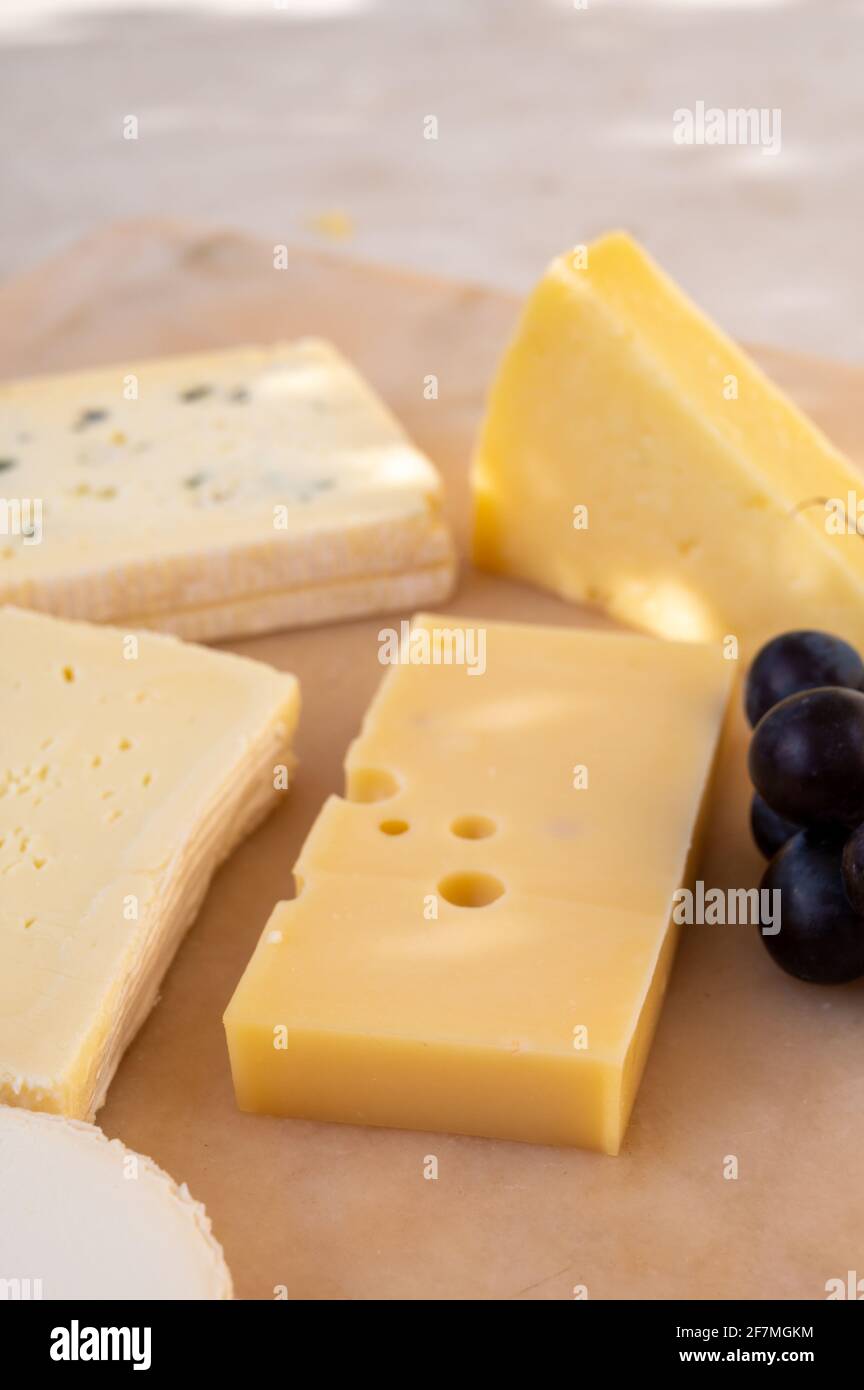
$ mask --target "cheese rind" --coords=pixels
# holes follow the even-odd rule
[[[232,1279],[204,1208],[150,1159],[127,1149],[117,1140],[110,1141],[96,1126],[0,1105],[0,1298],[103,1300],[232,1299]]]
[[[639,1082],[674,954],[673,894],[685,881],[731,679],[731,666],[716,649],[616,634],[492,624],[422,615],[414,631],[470,626],[486,633],[486,673],[474,677],[457,665],[397,665],[385,678],[346,761],[349,800],[332,797],[324,806],[296,864],[297,899],[277,906],[224,1018],[238,1103],[245,1110],[618,1150]],[[573,786],[576,766],[587,768],[587,788]]]
[[[275,804],[277,767],[293,768],[291,743],[299,706],[297,680],[248,659],[188,646],[170,638],[70,623],[15,609],[1,609],[0,622],[0,1101],[89,1119],[99,1107],[123,1052],[155,1001],[160,981],[186,929],[194,919],[216,867]]]
[[[0,384],[0,490],[10,506],[0,539],[0,601],[97,622],[133,623],[209,640],[287,625],[301,625],[400,606],[406,578],[414,576],[418,594],[443,599],[454,580],[454,548],[441,514],[441,484],[435,470],[351,366],[325,342],[303,342],[193,355]],[[17,505],[36,534],[16,534]]]
[[[474,554],[479,566],[523,578],[572,600],[601,606],[617,619],[675,639],[712,641],[728,634],[738,637],[744,655],[779,630],[809,626],[828,629],[864,645],[864,546],[853,527],[838,534],[825,499],[843,504],[862,487],[859,473],[732,342],[712,325],[628,237],[614,233],[589,246],[586,259],[567,255],[555,261],[531,297],[493,386],[473,470],[476,505]]]
[[[316,626],[389,610],[410,611],[448,591],[452,581],[452,569],[449,563],[415,571],[406,571],[398,575],[380,575],[361,580],[340,580],[296,590],[233,600],[174,612],[170,616],[132,615],[128,625],[158,630],[189,640],[215,643],[241,631],[246,636],[290,628]]]

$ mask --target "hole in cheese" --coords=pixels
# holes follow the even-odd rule
[[[438,891],[441,897],[454,906],[472,908],[484,907],[496,901],[505,891],[504,886],[497,878],[489,874],[474,871],[452,873],[444,878],[438,885]]]
[[[467,814],[459,817],[453,821],[450,828],[452,833],[460,838],[471,839],[481,839],[486,838],[494,834],[497,828],[496,823],[487,816],[475,814]]]
[[[380,831],[389,836],[398,836],[403,834],[408,831],[409,826],[406,821],[399,819],[392,819],[382,821],[379,826]]]

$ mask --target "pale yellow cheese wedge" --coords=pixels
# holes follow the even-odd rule
[[[0,600],[68,617],[145,626],[205,641],[287,627],[307,625],[443,599],[454,584],[452,539],[441,515],[441,483],[436,471],[349,363],[325,342],[305,340],[127,364],[0,384]]]
[[[171,638],[74,623],[9,608],[0,610],[0,1101],[89,1119],[101,1104],[124,1050],[155,1001],[160,982],[181,938],[194,919],[216,867],[275,804],[294,766],[291,745],[299,701],[296,679],[248,659],[182,644]]]
[[[725,335],[708,322],[636,244],[623,234],[611,234],[582,251],[556,260],[530,298],[493,387],[474,467],[476,506],[475,559],[480,566],[531,581],[575,601],[600,605],[617,619],[669,638],[706,641],[733,634],[745,654],[772,634],[794,627],[824,627],[864,647],[864,536],[855,533],[856,513],[848,514],[849,493],[864,495],[860,474]]]
[[[110,1141],[96,1126],[0,1105],[0,1300],[223,1300],[232,1298],[232,1280],[204,1207],[148,1158],[129,1150],[117,1140]],[[147,1344],[138,1339],[131,1361],[147,1360]]]
[[[434,634],[467,629],[477,674],[458,664],[398,664],[386,677],[346,761],[348,798],[327,801],[295,867],[299,897],[276,907],[224,1017],[240,1108],[312,1119],[439,1130],[618,1152],[646,1059],[674,953],[673,894],[687,880],[732,672],[718,647],[665,643],[641,636],[475,622],[425,615],[414,622],[435,653]]]

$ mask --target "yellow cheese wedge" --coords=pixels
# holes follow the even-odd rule
[[[864,540],[847,514],[849,494],[863,491],[860,474],[729,339],[713,327],[628,236],[612,233],[580,253],[555,260],[529,301],[494,385],[474,467],[476,503],[475,557],[479,566],[529,580],[575,601],[600,605],[617,619],[672,639],[712,640],[731,633],[746,653],[770,635],[792,627],[824,627],[864,646]]]
[[[231,1299],[232,1280],[205,1209],[150,1159],[111,1141],[96,1126],[0,1105],[0,1299],[105,1300]]]
[[[155,1002],[160,981],[183,935],[193,920],[217,866],[274,805],[293,765],[290,746],[298,711],[297,680],[249,659],[184,645],[175,639],[74,623],[13,609],[0,609],[0,1101],[87,1119],[98,1109],[125,1048]]]
[[[686,881],[732,672],[718,649],[614,633],[471,623],[461,632],[476,672],[445,657],[461,653],[452,619],[423,615],[413,625],[419,656],[441,656],[439,664],[398,663],[387,675],[347,759],[347,799],[328,800],[295,866],[298,898],[276,907],[225,1015],[236,1096],[242,1109],[315,1119],[449,1131],[618,1152],[645,1062],[674,953],[673,894]]]
[[[441,484],[435,470],[351,366],[326,342],[308,341],[214,352],[0,384],[0,601],[71,617],[152,628],[206,641],[436,601],[448,595],[454,580],[453,546],[441,513]]]

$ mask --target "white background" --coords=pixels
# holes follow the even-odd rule
[[[180,0],[173,6],[93,0],[0,0],[0,276],[25,268],[110,219],[142,215],[178,216],[244,227],[274,243],[306,242],[422,269],[525,290],[554,253],[612,226],[629,227],[727,328],[744,338],[864,361],[864,3],[860,0],[591,0],[584,10],[566,0],[285,0],[284,7],[261,0]],[[707,106],[781,108],[782,151],[773,158],[752,147],[679,147],[672,139],[674,110],[704,101]],[[340,242],[315,227],[316,217],[336,210],[349,216],[354,235]],[[141,122],[138,142],[122,140],[122,121],[130,113]],[[439,140],[423,140],[423,119],[433,113],[439,121]]]

